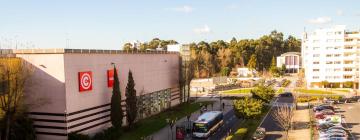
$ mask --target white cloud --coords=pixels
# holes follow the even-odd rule
[[[173,8],[170,9],[177,12],[190,13],[194,10],[191,6],[185,5],[184,6]]]
[[[342,10],[337,10],[336,13],[338,16],[342,16],[344,14]]]
[[[310,19],[306,22],[313,24],[326,24],[331,22],[332,20],[332,18],[330,17],[325,16],[323,17],[319,17],[314,19]]]
[[[207,34],[211,32],[211,30],[208,25],[204,25],[204,26],[199,28],[195,28],[193,31],[197,34]]]

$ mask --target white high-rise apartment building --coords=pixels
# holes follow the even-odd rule
[[[351,87],[358,88],[359,82],[359,70],[360,48],[360,35],[359,31],[346,31],[346,27],[342,25],[338,25],[331,28],[322,29],[318,29],[313,32],[304,32],[302,40],[302,63],[305,70],[305,78],[307,83],[307,87],[322,87],[324,82],[322,81],[327,81],[330,87],[345,87],[350,85]]]

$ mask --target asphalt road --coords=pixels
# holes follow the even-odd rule
[[[358,102],[356,103],[352,103],[342,104],[338,105],[340,111],[338,112],[343,115],[344,115],[343,123],[344,127],[346,127],[350,129],[351,130],[350,133],[349,137],[355,140],[356,139],[360,139],[360,112],[359,114],[360,108],[360,103]]]
[[[276,112],[278,104],[279,105],[292,105],[290,104],[294,102],[292,101],[295,100],[291,97],[278,97],[278,98],[274,100],[276,101],[271,109],[269,113],[264,119],[261,125],[260,126],[266,129],[267,134],[265,139],[268,140],[285,139],[284,137],[283,139],[283,129],[277,125],[276,121],[272,116],[271,114],[274,112]]]

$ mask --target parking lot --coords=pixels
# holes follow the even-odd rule
[[[349,138],[356,139],[360,139],[360,103],[358,102],[354,103],[352,103],[342,104],[336,105],[340,108],[339,109],[338,113],[343,115],[344,119],[343,121],[344,121],[343,125],[349,129],[350,129],[350,133]]]
[[[348,130],[349,130],[348,137],[349,140],[353,140],[360,139],[360,112],[359,114],[360,108],[360,102],[355,102],[351,103],[347,103],[335,104],[334,106],[335,110],[333,115],[337,116],[341,115],[342,119],[341,125]],[[314,139],[319,139],[319,134],[317,130],[316,130],[314,134]],[[319,124],[319,120],[320,121],[325,119],[316,118],[318,119],[313,118],[316,120],[317,124]],[[312,113],[312,117],[316,117],[315,116],[316,112]]]

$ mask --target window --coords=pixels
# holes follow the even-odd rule
[[[333,62],[331,61],[327,61],[326,64],[333,64]]]
[[[315,61],[315,62],[312,63],[314,64],[319,64],[319,61]]]
[[[353,49],[353,46],[345,46],[344,49]]]
[[[319,76],[313,76],[313,79],[319,79]]]
[[[345,39],[346,42],[350,42],[354,40],[350,38],[351,39]]]
[[[340,49],[342,47],[340,46],[335,46],[334,50],[335,49]]]
[[[337,31],[336,33],[335,31],[335,35],[341,35],[343,33],[341,31]]]
[[[326,57],[332,57],[332,54],[327,54]]]
[[[326,79],[332,79],[332,76],[325,76]]]
[[[334,61],[334,64],[341,64],[341,61]]]
[[[313,40],[313,43],[315,43],[319,42],[319,40]]]
[[[340,39],[335,39],[335,42],[342,42],[342,40]]]
[[[327,39],[327,42],[334,42],[334,39]]]
[[[331,50],[335,48],[330,46],[325,48],[328,50]]]
[[[325,70],[326,72],[330,72],[334,69],[328,68],[326,68]]]
[[[344,64],[353,64],[353,61],[344,61]]]
[[[340,79],[340,76],[334,76],[334,79]]]
[[[313,50],[319,50],[321,48],[319,47],[313,47]]]
[[[341,71],[341,68],[335,68],[334,71],[337,72]]]
[[[340,55],[342,54],[336,54],[333,56],[338,57],[342,56]]]
[[[346,75],[345,74],[344,79],[351,79],[353,77],[350,75]]]
[[[313,72],[319,72],[319,69],[313,69]]]
[[[319,54],[313,54],[313,57],[319,57],[321,55]]]
[[[344,71],[352,71],[352,68],[344,68]]]

